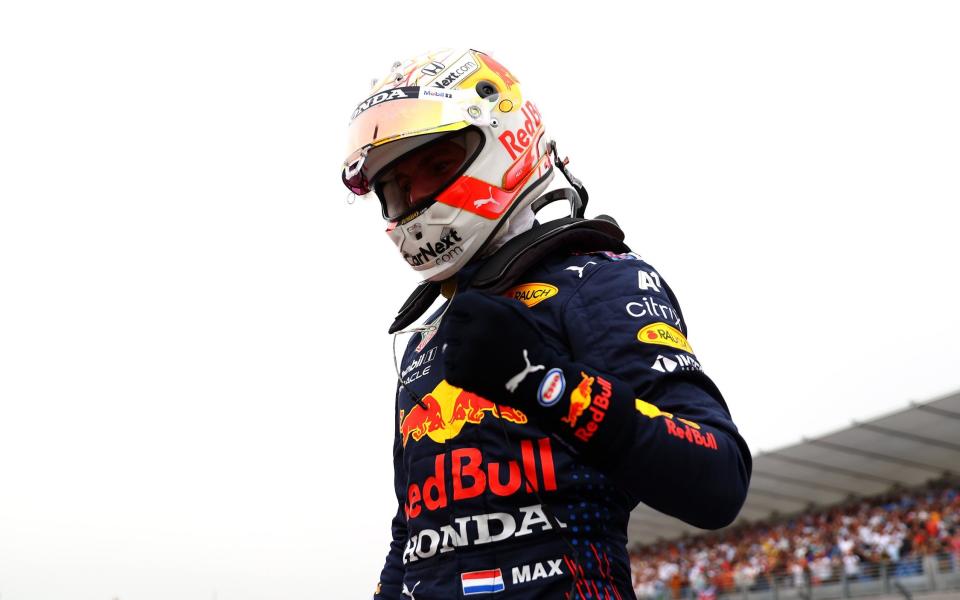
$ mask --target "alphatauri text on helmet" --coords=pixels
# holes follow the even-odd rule
[[[532,141],[536,139],[535,134],[541,127],[542,123],[541,116],[538,110],[532,102],[528,100],[521,109],[526,118],[522,127],[514,131],[508,130],[501,134],[498,138],[506,149],[510,155],[512,160],[516,160],[529,146]]]
[[[404,256],[408,263],[413,266],[420,266],[425,264],[428,260],[433,259],[437,265],[448,262],[463,252],[463,249],[457,244],[463,241],[457,231],[452,229],[449,234],[442,236],[439,241],[435,243],[429,242],[424,246],[420,246],[417,253],[413,255],[404,252]]]
[[[359,115],[366,110],[372,107],[387,101],[400,99],[413,98],[418,98],[420,88],[417,86],[410,86],[391,89],[380,92],[369,97],[358,105],[353,113],[351,119],[355,119]]]

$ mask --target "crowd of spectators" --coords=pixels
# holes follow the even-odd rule
[[[737,527],[721,532],[636,548],[631,554],[634,587],[639,598],[713,598],[718,592],[770,586],[803,586],[876,576],[882,564],[893,575],[903,575],[921,571],[921,556],[950,555],[951,568],[960,570],[960,483],[943,479],[920,490],[902,491],[826,509],[814,510],[783,520]]]

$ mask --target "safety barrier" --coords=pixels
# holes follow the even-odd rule
[[[863,598],[886,595],[912,600],[912,594],[939,591],[960,590],[960,555],[946,553],[937,555],[911,556],[895,562],[870,563],[844,562],[839,558],[816,561],[797,573],[776,576],[768,575],[748,576],[743,571],[734,574],[734,583],[724,589],[718,589],[705,583],[698,586],[685,586],[679,590],[679,597],[685,600],[712,598],[727,600],[830,600],[848,598]],[[656,592],[639,595],[640,600],[673,598],[675,593],[665,585],[658,584]]]

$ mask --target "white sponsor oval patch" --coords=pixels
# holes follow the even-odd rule
[[[544,377],[540,385],[538,393],[538,400],[540,404],[546,407],[554,405],[561,397],[565,389],[565,378],[562,371],[557,368],[553,368]]]

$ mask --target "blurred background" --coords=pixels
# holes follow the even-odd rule
[[[915,403],[937,403],[960,389],[960,328],[956,233],[960,179],[960,8],[953,2],[868,1],[500,4],[480,7],[417,2],[326,4],[303,2],[9,2],[0,3],[0,599],[369,598],[384,560],[395,506],[391,457],[395,374],[388,325],[417,280],[386,236],[376,201],[350,201],[339,179],[347,120],[369,85],[395,62],[440,46],[468,46],[487,52],[516,74],[592,198],[587,214],[611,213],[627,233],[627,243],[658,269],[678,296],[701,364],[722,391],[760,469],[795,481],[757,480],[740,522],[709,539],[640,508],[631,527],[637,590],[643,595],[758,594],[858,594],[855,577],[879,582],[870,592],[896,591],[898,575],[909,589],[944,589],[956,567],[957,420],[940,414],[933,432],[922,431],[925,421],[895,416]],[[894,434],[847,441],[842,432],[880,418],[888,429],[944,442],[887,447]],[[902,462],[808,444],[810,439],[845,445]]]

